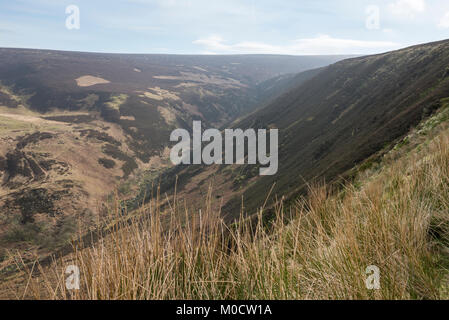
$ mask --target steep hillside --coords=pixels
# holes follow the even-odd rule
[[[449,144],[449,104],[446,99],[447,106],[413,130],[375,165],[356,168],[356,179],[340,190],[321,184],[310,187],[308,195],[299,199],[290,207],[280,200],[275,205],[275,219],[269,224],[255,223],[243,219],[231,227],[223,223],[219,212],[210,208],[211,195],[204,197],[202,211],[197,212],[184,207],[182,199],[170,198],[171,206],[161,211],[154,198],[151,206],[141,209],[140,215],[129,220],[117,209],[111,210],[110,233],[100,241],[83,249],[79,242],[74,252],[51,265],[38,268],[41,272],[30,278],[30,267],[14,277],[0,288],[0,298],[28,297],[38,299],[238,299],[246,300],[273,299],[449,299],[449,293]],[[80,291],[65,291],[63,272],[67,265],[74,263],[80,266]],[[366,286],[367,275],[365,271],[377,267],[380,272],[378,288],[373,290]],[[161,226],[168,226],[171,232],[161,232]],[[4,264],[13,261],[12,257],[6,257]]]
[[[83,288],[75,298],[117,298],[118,283],[122,297],[159,299],[166,298],[190,299],[194,298],[241,299],[331,298],[432,299],[447,297],[448,191],[449,40],[377,55],[345,60],[324,68],[299,74],[279,76],[258,84],[252,90],[287,90],[284,94],[232,124],[236,128],[276,128],[280,129],[279,170],[275,176],[259,177],[258,166],[180,166],[167,168],[160,174],[155,169],[143,171],[131,180],[133,198],[123,199],[130,192],[120,192],[114,204],[104,208],[103,223],[92,233],[80,230],[81,239],[74,248],[67,246],[56,254],[65,256],[60,265],[52,265],[45,277],[36,277],[34,284],[28,286],[29,273],[15,273],[14,256],[4,251],[1,276],[13,280],[24,295],[44,292],[58,298],[69,297],[57,280],[64,264],[75,259],[82,264]],[[134,159],[138,167],[144,162],[136,156],[125,128],[118,123],[110,122],[100,115],[87,122],[84,117],[95,113],[50,113],[45,116],[24,105],[25,97],[5,86],[3,92],[17,102],[16,113],[5,113],[4,155],[0,162],[3,174],[3,188],[34,187],[18,193],[7,190],[9,198],[3,198],[2,241],[8,241],[20,236],[23,244],[30,244],[29,235],[50,235],[49,239],[38,238],[37,244],[58,240],[71,229],[74,221],[63,222],[60,207],[67,195],[61,193],[60,184],[71,183],[72,195],[82,194],[76,179],[64,178],[58,175],[76,176],[77,172],[93,179],[84,185],[111,187],[113,182],[98,183],[95,179],[105,172],[126,175],[128,159]],[[365,288],[363,269],[370,265],[381,267],[383,277],[380,291],[371,292]],[[88,148],[97,162],[94,167],[90,160],[79,161],[76,155],[85,154]],[[76,124],[62,121],[67,115],[77,118]],[[174,94],[160,86],[157,94]],[[24,261],[32,264],[34,253],[30,252]],[[47,268],[53,259],[49,256],[42,261]],[[58,153],[57,142],[69,148]],[[329,183],[324,187],[314,187],[316,180],[321,185],[323,180]],[[88,221],[91,215],[87,213],[80,217]],[[115,102],[124,100],[123,96],[116,96]],[[117,167],[111,165],[114,160],[120,161]],[[259,213],[247,219],[245,214]],[[46,232],[49,220],[52,232]]]
[[[330,183],[354,166],[404,135],[412,128],[442,105],[441,100],[449,96],[449,41],[441,41],[378,55],[344,60],[321,70],[317,75],[271,102],[268,106],[254,113],[233,125],[236,128],[279,128],[279,171],[275,176],[258,177],[258,166],[210,167],[205,168],[193,167],[175,169],[180,184],[177,190],[186,190],[186,197],[195,198],[206,190],[207,181],[212,182],[223,202],[225,213],[234,215],[240,211],[243,196],[245,208],[250,213],[264,204],[267,194],[273,186],[272,195],[285,196],[305,192],[307,183],[315,179],[324,179]],[[190,177],[210,177],[194,190],[189,188]],[[174,179],[165,179],[170,183],[174,184]]]
[[[299,190],[304,187],[304,182],[319,177],[330,181],[405,134],[414,126],[441,106],[441,99],[449,97],[449,40],[414,47],[394,52],[368,57],[351,59],[332,65],[313,79],[277,100],[264,110],[239,124],[238,127],[274,127],[280,129],[279,172],[277,176],[264,178],[247,192],[246,199],[251,199],[253,194],[261,194],[276,181],[275,191],[284,194]]]
[[[0,49],[0,242],[4,248],[44,251],[58,246],[68,240],[75,229],[93,227],[99,215],[105,215],[103,202],[117,187],[144,170],[156,173],[169,166],[168,151],[170,132],[177,127],[190,127],[193,119],[201,119],[205,125],[220,126],[250,111],[268,97],[277,95],[292,77],[285,74],[323,66],[344,58],[335,56],[311,57],[267,56],[199,56],[102,54],[16,49]]]

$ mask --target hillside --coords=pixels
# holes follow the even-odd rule
[[[202,56],[172,55],[130,55],[85,53],[16,49],[0,49],[0,81],[6,86],[12,87],[15,93],[23,96],[31,109],[43,113],[55,109],[71,111],[85,109],[98,111],[104,117],[123,126],[125,130],[132,125],[119,121],[120,116],[133,117],[146,123],[134,123],[138,133],[145,133],[157,119],[163,123],[165,117],[156,110],[158,106],[168,110],[179,124],[192,118],[201,119],[210,124],[222,124],[259,102],[253,89],[265,81],[284,74],[292,74],[328,65],[346,57],[343,56],[280,56],[272,55]],[[3,94],[4,104],[12,108],[14,101]],[[113,98],[120,95],[127,98],[121,103]],[[157,134],[158,126],[150,133]]]
[[[448,243],[448,179],[449,41],[441,41],[377,55],[347,59],[331,65],[294,74],[262,74],[258,56],[252,70],[237,68],[232,78],[214,69],[215,62],[237,57],[204,57],[209,65],[198,66],[197,58],[187,57],[182,66],[178,60],[161,76],[158,61],[151,85],[131,81],[126,73],[116,78],[102,66],[102,59],[113,59],[118,71],[139,56],[105,56],[95,61],[105,73],[63,81],[47,97],[57,97],[68,109],[40,109],[38,94],[19,87],[25,84],[30,88],[39,85],[32,73],[12,86],[2,82],[3,97],[12,105],[0,113],[3,155],[0,159],[3,180],[1,203],[3,211],[0,228],[3,249],[21,248],[20,258],[5,249],[2,253],[0,278],[23,296],[40,297],[102,299],[119,298],[172,299],[371,299],[435,299],[447,297]],[[280,130],[279,171],[275,176],[258,176],[258,165],[207,166],[197,165],[171,167],[167,160],[169,131],[178,126],[189,129],[193,119],[204,119],[205,127],[276,128]],[[82,266],[84,289],[71,296],[58,281],[64,264],[74,261]],[[366,289],[363,272],[368,265],[378,265],[384,275],[381,290],[373,292]],[[222,107],[210,114],[200,107],[208,104],[203,89],[216,93]],[[154,117],[138,105],[153,102],[162,118]],[[180,111],[175,107],[193,97],[197,108]],[[83,108],[71,102],[76,90],[83,93]],[[194,95],[188,96],[186,81],[202,88]],[[130,134],[128,123],[144,121],[147,115],[153,122],[133,126]],[[79,238],[72,247],[67,241],[77,228]],[[143,66],[139,66],[132,73],[144,73]],[[49,251],[63,258],[55,262]],[[192,78],[192,68],[203,74]],[[246,108],[240,108],[235,101],[245,102]],[[127,82],[117,90],[120,80]]]
[[[272,187],[271,198],[301,194],[307,191],[307,183],[316,180],[334,181],[340,177],[350,178],[348,170],[403,136],[442,105],[441,100],[449,96],[449,40],[412,47],[397,51],[371,56],[348,59],[322,69],[317,75],[295,87],[263,108],[233,124],[235,128],[279,128],[279,171],[275,176],[258,177],[258,166],[214,166],[208,167],[190,166],[186,168],[179,167],[161,177],[163,192],[170,191],[178,175],[178,191],[193,202],[202,194],[206,194],[208,185],[212,183],[219,198],[214,205],[222,207],[223,212],[233,218],[240,212],[243,198],[244,210],[251,214],[264,204],[267,196]]]
[[[152,199],[152,206],[140,209],[140,216],[127,221],[119,210],[111,212],[110,226],[113,231],[99,242],[83,250],[79,245],[74,253],[59,260],[49,267],[40,268],[41,276],[30,277],[30,269],[25,269],[21,276],[10,279],[10,291],[4,291],[6,297],[20,297],[65,299],[284,299],[449,299],[449,293],[449,186],[449,102],[446,98],[442,107],[431,117],[420,124],[390,150],[385,149],[383,159],[374,164],[368,160],[356,170],[354,181],[338,189],[322,184],[316,184],[309,187],[307,196],[299,198],[291,207],[280,200],[275,207],[275,219],[268,225],[241,219],[232,227],[223,222],[219,211],[211,210],[211,194],[204,198],[203,211],[187,213],[182,200],[170,199],[171,207],[161,211],[156,199]],[[67,263],[75,263],[81,267],[81,291],[67,292],[61,275]],[[380,271],[379,290],[370,290],[366,285],[366,267],[375,265]],[[169,227],[170,232],[161,232],[162,225]]]
[[[4,249],[20,249],[28,252],[46,252],[67,242],[77,228],[87,229],[94,226],[99,218],[106,214],[105,197],[132,178],[144,171],[154,174],[169,166],[168,151],[170,132],[176,128],[190,127],[193,119],[199,119],[209,126],[221,126],[252,110],[268,97],[277,95],[293,76],[287,74],[327,65],[343,58],[338,56],[324,56],[308,57],[248,55],[234,56],[122,55],[16,49],[0,49],[0,241]]]
[[[275,191],[284,194],[304,188],[304,182],[317,178],[331,181],[395,140],[407,134],[409,130],[441,106],[441,99],[449,97],[449,40],[409,48],[389,53],[368,57],[351,59],[332,65],[319,75],[296,90],[290,92],[259,113],[239,124],[240,127],[275,127],[281,129],[279,159],[280,167],[278,176],[269,178],[250,189],[245,198],[252,199],[251,195],[261,193],[276,181]]]

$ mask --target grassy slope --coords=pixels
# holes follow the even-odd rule
[[[449,62],[449,41],[442,41],[378,55],[345,60],[328,67],[316,77],[281,97],[266,108],[259,111],[239,123],[238,127],[260,128],[273,127],[280,129],[279,164],[279,173],[271,177],[264,177],[247,189],[243,194],[249,209],[259,207],[262,195],[275,183],[274,194],[286,194],[306,190],[304,182],[323,177],[330,182],[368,157],[382,149],[385,145],[407,134],[409,130],[441,105],[440,100],[446,96],[449,89],[449,74],[446,69]],[[234,201],[229,203],[229,210],[239,208],[241,196],[239,194]],[[243,174],[247,177],[252,177],[251,168],[247,168]]]
[[[19,249],[32,255],[37,252],[45,256],[51,251],[65,247],[74,230],[74,219],[83,219],[82,228],[92,228],[93,219],[102,213],[104,198],[118,187],[121,193],[135,194],[134,185],[144,170],[152,174],[170,165],[165,147],[169,144],[170,133],[174,128],[191,125],[191,118],[202,118],[207,123],[222,122],[233,119],[252,104],[278,92],[290,82],[270,78],[289,72],[295,72],[325,65],[339,60],[344,57],[219,56],[115,55],[0,48],[0,273],[4,270],[6,251]],[[53,138],[40,140],[34,135],[39,132],[51,133]],[[22,149],[15,146],[23,140],[29,140],[29,136],[35,140]],[[107,79],[107,83],[83,86],[96,79]]]
[[[45,275],[30,282],[26,294],[36,297],[99,299],[383,299],[429,299],[448,298],[449,229],[449,134],[447,100],[442,111],[423,123],[391,151],[375,166],[361,168],[358,178],[338,192],[332,192],[324,185],[311,186],[307,197],[298,199],[293,207],[285,207],[281,200],[276,207],[276,218],[270,227],[245,222],[229,227],[223,224],[219,213],[206,206],[200,213],[187,212],[174,198],[168,212],[159,212],[154,200],[150,209],[143,209],[146,217],[122,226],[94,247],[78,251],[57,266],[44,270]],[[59,270],[69,261],[80,266],[82,289],[73,296],[64,290],[63,279]],[[367,290],[365,284],[365,268],[370,265],[377,265],[381,272],[381,290]],[[161,229],[168,224],[169,232],[161,233]],[[209,193],[206,203],[212,198]]]
[[[209,181],[215,184],[219,201],[223,200],[223,212],[230,221],[237,218],[244,198],[246,212],[253,215],[264,202],[266,195],[274,185],[269,201],[270,205],[277,195],[289,199],[300,193],[307,193],[307,182],[324,179],[328,182],[338,181],[355,166],[376,154],[397,139],[401,139],[415,126],[441,106],[441,100],[449,95],[449,41],[441,41],[376,55],[344,60],[323,69],[306,72],[306,79],[297,78],[298,84],[257,111],[231,124],[237,128],[279,128],[279,172],[273,176],[258,176],[258,165],[218,166],[178,166],[163,173],[160,177],[142,182],[141,191],[134,200],[134,205],[141,203],[144,195],[149,193],[153,185],[161,184],[161,192],[172,193],[176,178],[178,183],[178,193],[182,193],[193,206],[197,206],[196,200],[204,193]]]
[[[4,260],[7,250],[20,250],[24,253],[46,255],[63,245],[70,244],[70,240],[76,233],[76,220],[83,221],[83,229],[92,228],[94,217],[101,214],[101,207],[98,203],[110,193],[114,191],[114,187],[122,176],[126,175],[126,168],[135,162],[133,154],[129,152],[124,135],[117,126],[92,118],[88,123],[77,123],[61,122],[62,120],[79,118],[88,116],[80,113],[49,114],[45,117],[22,106],[14,108],[0,106],[0,272],[4,270]],[[100,160],[106,161],[115,165],[106,167]]]

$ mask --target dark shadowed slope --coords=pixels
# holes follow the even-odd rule
[[[301,189],[306,181],[319,177],[332,180],[394,140],[405,134],[424,117],[428,116],[441,105],[441,99],[449,96],[449,40],[413,47],[385,54],[346,60],[332,65],[310,81],[286,94],[264,109],[243,121],[239,126],[244,127],[275,127],[280,129],[279,172],[276,176],[263,178],[245,192],[247,201],[255,200],[276,181],[275,192],[286,193]]]
[[[212,181],[219,181],[219,187],[228,184],[230,188],[217,192],[234,194],[234,198],[226,202],[225,211],[232,214],[239,213],[243,194],[246,210],[251,211],[262,205],[271,187],[274,183],[273,195],[286,195],[296,194],[304,190],[305,182],[309,182],[316,178],[322,178],[331,181],[406,133],[424,117],[428,116],[441,105],[441,99],[449,96],[449,41],[441,41],[378,55],[348,59],[325,68],[314,77],[271,102],[267,107],[255,112],[233,126],[239,128],[276,128],[280,129],[279,140],[279,170],[276,176],[258,177],[258,168],[254,166],[235,166],[230,170],[224,166],[217,169],[207,168]],[[179,181],[189,181],[188,176],[196,176],[203,171],[188,167],[179,177]]]

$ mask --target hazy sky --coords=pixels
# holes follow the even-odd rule
[[[267,53],[292,54],[361,54],[381,52],[410,45],[449,38],[449,0],[252,0],[54,0],[0,0],[0,47],[14,47],[106,52],[140,53],[214,54]],[[76,17],[71,10],[67,15],[66,8],[74,4],[79,10],[79,29],[70,29],[65,26],[68,17],[70,26],[76,26]]]

